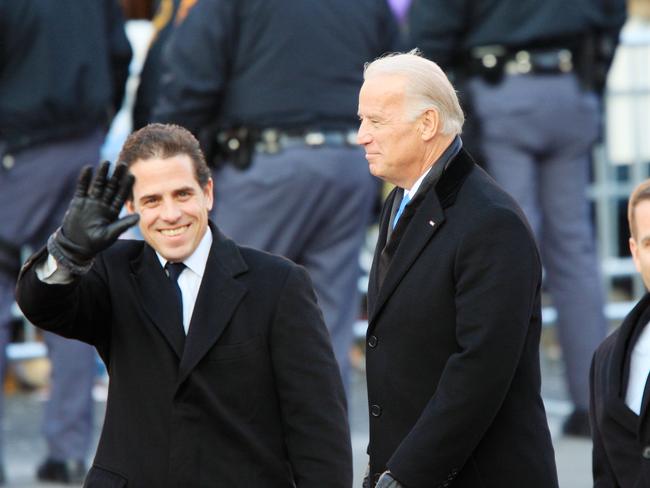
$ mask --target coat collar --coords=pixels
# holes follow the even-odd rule
[[[639,426],[639,419],[633,411],[628,408],[625,402],[628,374],[625,373],[629,367],[629,361],[631,350],[640,331],[650,319],[650,294],[646,294],[626,317],[618,330],[607,372],[607,392],[605,400],[606,408],[611,416],[630,431],[636,432]],[[642,419],[648,407],[647,395],[644,395],[644,401],[641,412]]]
[[[214,224],[210,223],[213,239],[204,274],[199,290],[187,337],[177,319],[178,313],[175,309],[176,297],[171,283],[167,278],[154,250],[146,243],[143,247],[143,251],[131,264],[132,276],[144,310],[173,349],[180,361],[179,372],[179,384],[183,381],[200,360],[221,336],[237,305],[246,293],[246,287],[235,278],[249,269],[234,242],[224,236]]]
[[[410,267],[420,254],[422,250],[445,221],[444,209],[452,205],[455,201],[458,192],[466,178],[475,166],[474,162],[466,151],[461,150],[459,154],[454,158],[435,185],[434,192],[429,188],[421,188],[416,197],[422,199],[417,204],[416,210],[401,239],[381,287],[378,286],[377,267],[381,253],[387,243],[387,238],[390,221],[390,212],[385,210],[392,208],[393,202],[399,190],[395,188],[387,200],[381,224],[378,242],[375,252],[370,280],[371,292],[369,298],[369,333],[374,327],[376,319],[386,302]]]

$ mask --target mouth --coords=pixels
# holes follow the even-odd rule
[[[170,229],[160,229],[159,231],[163,236],[170,237],[175,237],[180,235],[184,233],[190,227],[190,224]]]

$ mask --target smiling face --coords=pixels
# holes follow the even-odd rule
[[[133,187],[133,199],[127,202],[127,211],[140,214],[139,226],[145,241],[167,260],[174,262],[182,261],[191,255],[198,246],[206,231],[208,223],[208,215],[213,203],[213,184],[211,178],[202,189],[196,178],[192,162],[188,155],[180,154],[164,159],[139,159],[130,166],[130,171],[135,177],[135,183]]]
[[[403,188],[408,188],[420,177],[425,150],[419,128],[419,120],[410,120],[407,116],[405,91],[406,79],[400,76],[383,75],[367,79],[360,90],[358,114],[361,122],[359,128],[357,142],[364,147],[371,174]]]

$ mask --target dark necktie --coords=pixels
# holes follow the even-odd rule
[[[180,288],[178,284],[178,278],[183,271],[186,267],[185,263],[179,262],[167,262],[165,266],[168,276],[174,287],[177,297],[180,312],[181,324],[184,328],[183,321],[183,308],[182,293]]]

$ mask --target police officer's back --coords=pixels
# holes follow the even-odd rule
[[[15,284],[21,261],[20,252],[23,247],[40,248],[60,221],[74,190],[75,176],[83,165],[98,163],[106,129],[112,116],[121,104],[131,56],[131,49],[124,30],[124,22],[117,0],[61,0],[51,1],[29,0],[0,0],[0,163],[0,334],[0,385],[5,365],[4,349],[8,341]],[[85,476],[85,460],[91,446],[93,425],[91,389],[94,383],[95,360],[93,349],[87,345],[45,334],[53,370],[50,399],[47,405],[43,429],[47,443],[47,458],[38,469],[37,476],[44,481],[78,482]]]
[[[625,0],[414,0],[410,17],[412,40],[429,57],[453,72],[460,80],[466,96],[472,103],[472,117],[479,125],[477,141],[489,172],[521,205],[535,233],[542,252],[546,274],[546,283],[558,313],[558,335],[566,365],[567,387],[575,409],[563,425],[565,434],[588,436],[588,374],[591,355],[606,333],[599,269],[586,194],[591,151],[598,136],[600,117],[597,94],[601,92],[621,27],[625,19]]]
[[[377,193],[377,183],[369,173],[362,151],[356,146],[357,96],[365,63],[391,50],[397,39],[397,26],[386,0],[200,0],[173,33],[165,52],[160,96],[154,112],[154,121],[180,123],[196,133],[218,166],[215,172],[215,217],[222,230],[238,242],[281,254],[306,267],[313,281],[344,379],[348,377],[349,349],[353,339],[352,326],[358,310],[358,255]]]

